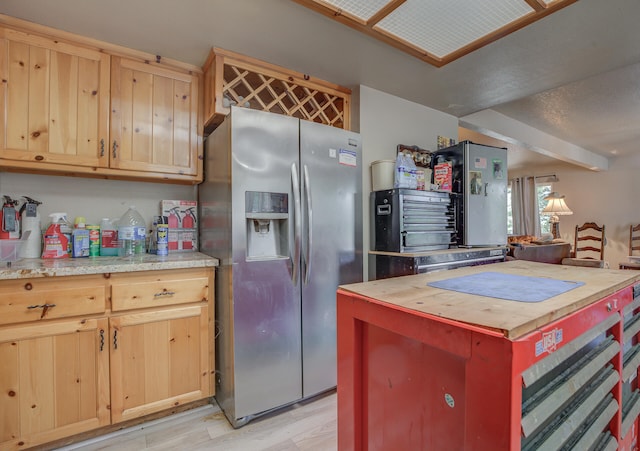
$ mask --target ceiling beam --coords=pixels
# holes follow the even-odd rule
[[[366,23],[366,24],[370,29],[381,20],[385,18],[386,16],[390,14],[402,4],[407,0],[392,0],[371,17]]]
[[[511,143],[541,154],[594,171],[606,171],[609,167],[609,160],[603,156],[543,132],[491,109],[487,109],[459,118],[459,125],[463,127],[503,141]]]
[[[542,11],[548,7],[546,3],[542,0],[525,0],[525,2],[535,10],[538,11]]]

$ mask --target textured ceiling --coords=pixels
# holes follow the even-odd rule
[[[460,117],[490,108],[594,152],[609,156],[613,150],[622,155],[637,152],[637,127],[640,108],[637,65],[640,60],[640,29],[636,24],[640,14],[640,2],[636,0],[581,0],[547,17],[440,68],[436,68],[383,43],[288,0],[1,0],[1,13],[202,66],[211,47],[216,46],[251,56],[345,86],[353,87],[362,84]],[[450,24],[463,30],[465,23]]]
[[[570,141],[584,148],[607,156],[626,155],[640,151],[638,144],[640,140],[640,63],[598,75],[521,99],[497,106],[493,109],[551,134],[564,140]]]

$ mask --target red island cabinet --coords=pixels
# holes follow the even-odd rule
[[[342,286],[337,294],[338,348],[338,450],[512,450],[555,449],[592,450],[636,450],[640,396],[637,380],[640,357],[640,295],[639,272],[574,267],[519,261],[395,278]],[[537,303],[518,302],[430,287],[427,283],[489,271],[499,273],[580,282],[579,287]]]

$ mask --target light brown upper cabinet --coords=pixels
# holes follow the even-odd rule
[[[198,76],[177,72],[136,61],[113,56],[111,70],[111,131],[110,154],[112,168],[139,171],[151,171],[161,173],[175,173],[196,176],[198,168],[198,145],[197,122]]]
[[[169,181],[179,183],[199,183],[202,179],[202,132],[199,94],[203,71],[196,67],[70,34],[0,15],[0,168],[48,174],[69,174],[110,178]]]
[[[0,97],[0,157],[24,163],[37,162],[92,167],[108,167],[109,162],[105,147],[108,136],[109,94],[109,77],[110,57],[98,51],[71,45],[48,38],[28,34],[8,29],[0,29],[0,75],[2,86]]]

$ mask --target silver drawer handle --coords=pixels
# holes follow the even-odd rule
[[[164,291],[159,293],[154,294],[154,297],[169,296],[173,296],[175,293],[176,292],[168,291]]]

